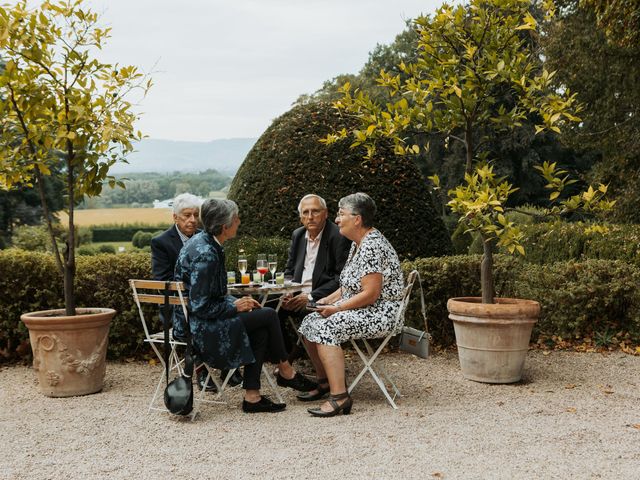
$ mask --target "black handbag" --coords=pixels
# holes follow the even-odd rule
[[[165,299],[163,313],[164,311],[164,359],[167,385],[164,392],[164,402],[166,407],[170,413],[183,416],[190,414],[193,409],[193,386],[192,381],[193,369],[192,346],[190,327],[186,317],[186,348],[183,372],[178,375],[175,379],[169,382],[169,358],[170,354],[169,331],[169,319],[171,316],[171,311],[169,297],[169,288],[170,282],[166,282],[164,293]]]

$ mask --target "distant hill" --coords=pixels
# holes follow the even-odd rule
[[[234,138],[214,140],[210,142],[197,142],[145,139],[135,145],[136,151],[128,156],[129,164],[119,163],[110,168],[110,172],[117,175],[138,172],[171,172],[175,171],[194,172],[212,169],[233,177],[257,139],[253,138]]]

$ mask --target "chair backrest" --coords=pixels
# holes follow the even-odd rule
[[[184,286],[182,282],[173,281],[169,282],[154,280],[144,280],[130,279],[129,282],[133,292],[134,300],[137,306],[145,334],[146,338],[150,339],[150,333],[141,304],[147,304],[164,305],[165,301],[164,290],[168,287],[169,292],[177,292],[177,296],[173,295],[168,298],[171,305],[180,305],[186,318],[187,318],[187,307],[186,305],[188,297],[184,294]]]
[[[405,314],[410,298],[413,287],[418,274],[418,270],[413,270],[408,275],[402,297],[400,309],[398,310],[396,318],[396,324],[395,331],[397,332],[403,327],[404,323]]]

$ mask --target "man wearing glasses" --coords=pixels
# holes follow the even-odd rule
[[[298,209],[302,226],[293,232],[292,239],[285,271],[285,276],[292,276],[294,282],[302,283],[302,290],[299,294],[284,298],[279,317],[284,320],[289,315],[302,317],[305,313],[305,309],[309,301],[316,301],[335,291],[339,286],[339,277],[348,255],[352,242],[340,235],[338,227],[332,222],[328,220],[328,212],[325,200],[319,196],[314,194],[304,195],[299,204]],[[295,356],[296,352],[289,349],[292,354],[290,358]]]

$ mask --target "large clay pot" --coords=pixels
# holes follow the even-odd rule
[[[37,372],[40,390],[44,395],[52,397],[63,397],[83,395],[99,392],[103,387],[107,346],[110,323],[116,311],[112,309],[100,308],[76,308],[76,316],[65,316],[65,310],[53,310],[25,313],[20,317],[29,330],[29,336],[34,358],[33,365]]]
[[[460,297],[448,299],[449,318],[453,321],[461,369],[465,378],[476,381],[490,383],[513,383],[521,379],[533,326],[539,317],[540,308],[539,303],[531,300],[504,298],[494,298],[495,304],[483,304],[479,297]]]

